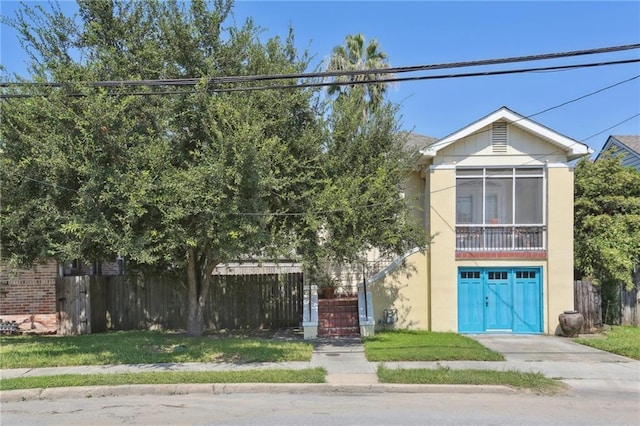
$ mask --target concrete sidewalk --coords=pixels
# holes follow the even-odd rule
[[[137,385],[117,386],[74,389],[9,391],[0,393],[0,400],[19,398],[52,398],[56,395],[68,396],[70,392],[85,395],[97,395],[129,394],[138,392],[149,393],[168,393],[290,392],[333,392],[512,392],[509,388],[492,386],[428,385],[391,385],[378,383],[376,372],[378,364],[366,361],[363,344],[357,339],[329,339],[316,341],[312,357],[309,362],[259,363],[236,364],[232,363],[202,363],[87,366],[31,369],[23,368],[0,371],[0,378],[22,377],[65,374],[102,374],[171,371],[234,371],[264,369],[300,369],[322,367],[327,371],[327,384],[273,384]],[[640,402],[640,362],[581,345],[562,337],[539,335],[476,335],[470,336],[486,346],[503,354],[506,361],[498,362],[464,361],[416,362],[389,362],[381,363],[388,368],[425,368],[434,369],[444,367],[455,369],[514,370],[525,372],[539,372],[550,378],[559,379],[571,386],[574,392],[601,392],[637,395]]]

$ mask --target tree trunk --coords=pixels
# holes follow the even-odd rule
[[[195,249],[191,248],[188,252],[187,257],[187,276],[188,286],[187,309],[187,335],[192,336],[202,336],[204,333],[204,311],[211,279],[211,275],[216,263],[211,261],[207,264],[205,268],[200,268],[197,261],[197,254]]]

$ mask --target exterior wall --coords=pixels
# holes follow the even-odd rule
[[[55,281],[58,274],[58,267],[56,262],[38,265],[30,269],[11,269],[3,262],[1,266],[0,285],[0,316],[15,315],[56,314],[56,307]]]
[[[427,254],[418,252],[411,255],[405,260],[404,267],[393,270],[382,279],[372,284],[370,290],[372,295],[374,318],[377,329],[392,328],[429,330],[428,259]],[[381,324],[384,309],[397,309],[397,321],[392,327]]]
[[[426,255],[416,254],[408,259],[415,271],[415,275],[388,277],[374,288],[374,309],[377,321],[382,317],[382,310],[386,308],[398,308],[397,327],[440,331],[458,332],[457,291],[459,267],[536,267],[542,270],[542,331],[547,334],[554,334],[559,330],[558,314],[573,307],[573,171],[567,164],[566,155],[554,145],[532,135],[510,124],[506,153],[497,154],[492,152],[490,126],[441,150],[421,176],[424,181],[423,196],[416,198],[424,204],[425,230],[434,238]],[[455,252],[455,186],[456,182],[455,169],[459,166],[475,166],[479,167],[504,166],[517,167],[518,165],[539,166],[546,168],[546,250],[527,252],[506,251],[493,253]],[[425,278],[419,278],[423,270],[415,265],[424,267]],[[409,186],[419,188],[412,180]],[[421,255],[426,257],[423,261],[418,261]]]
[[[448,146],[440,151],[434,161],[435,165],[451,164],[482,167],[493,166],[512,166],[524,164],[531,165],[543,165],[544,161],[555,162],[563,162],[567,160],[565,154],[555,146],[549,143],[545,143],[529,133],[522,130],[515,125],[508,125],[508,139],[507,152],[497,156],[492,150],[491,138],[492,134],[491,125]]]
[[[12,269],[8,267],[6,262],[0,262],[0,318],[4,321],[16,321],[23,332],[46,332],[50,333],[55,331],[57,318],[56,309],[56,278],[58,274],[58,265],[53,261],[46,264],[38,265],[29,269]]]
[[[415,172],[409,175],[405,186],[404,196],[408,204],[412,206],[411,211],[412,219],[416,220],[425,225],[424,221],[425,215],[424,211],[425,201],[424,186],[425,188],[425,180],[421,177],[419,173]]]
[[[623,156],[621,162],[624,166],[633,167],[640,171],[640,154],[631,150],[625,146],[621,144],[612,137],[610,137],[603,148],[601,152],[610,151],[612,152],[612,156]]]
[[[457,331],[457,274],[455,256],[455,168],[451,166],[437,166],[431,168],[429,177],[430,187],[429,233],[434,236],[429,252],[430,301],[431,305],[430,327],[431,331]]]
[[[547,170],[548,175],[547,184],[547,223],[548,271],[545,275],[548,281],[548,286],[545,286],[544,300],[545,312],[545,332],[549,334],[555,334],[559,329],[558,315],[565,310],[574,310],[573,267],[574,263],[573,252],[573,198],[573,170],[565,165],[550,165]]]

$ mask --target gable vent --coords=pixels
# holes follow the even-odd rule
[[[507,122],[497,122],[493,123],[492,134],[492,148],[493,152],[502,153],[507,153]]]

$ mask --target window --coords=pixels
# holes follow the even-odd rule
[[[530,168],[460,168],[456,170],[456,250],[539,250],[545,248],[545,177],[543,168],[538,167]]]
[[[544,219],[543,168],[517,169],[513,168],[458,169],[456,180],[456,224],[467,225],[543,225]]]
[[[488,273],[488,279],[491,280],[505,280],[509,277],[506,276],[508,275],[506,271],[491,271],[489,272]]]
[[[480,272],[478,271],[461,271],[460,274],[461,278],[464,279],[479,279],[480,277]]]

